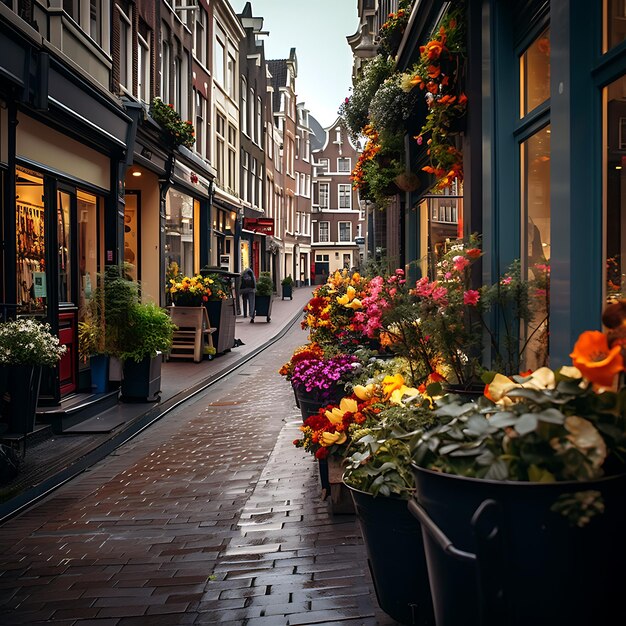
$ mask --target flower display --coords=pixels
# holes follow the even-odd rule
[[[0,323],[0,365],[22,365],[55,366],[67,349],[65,345],[60,345],[58,337],[52,334],[50,323],[41,323],[33,319],[21,318],[19,319]]]
[[[168,141],[174,146],[182,145],[190,149],[195,144],[195,132],[193,124],[190,120],[183,121],[179,114],[174,108],[172,104],[166,104],[161,98],[157,97],[152,101],[150,108],[150,115],[162,128]]]
[[[455,144],[454,136],[458,131],[467,109],[467,97],[463,91],[463,82],[465,47],[465,23],[463,2],[459,4],[447,13],[431,41],[420,47],[420,59],[409,72],[405,73],[401,79],[402,88],[409,93],[416,88],[424,92],[428,110],[425,122],[416,138],[419,146],[426,142],[430,164],[421,169],[435,176],[434,190],[440,190],[451,187],[454,183],[463,181],[463,155]]]
[[[593,480],[626,470],[626,389],[608,390],[607,383],[612,383],[616,374],[624,372],[624,363],[618,350],[610,349],[600,331],[587,331],[580,336],[572,353],[574,364],[584,365],[586,376],[575,366],[564,366],[556,370],[543,367],[533,372],[509,377],[493,373],[483,396],[476,402],[462,403],[457,396],[451,395],[438,398],[434,414],[439,420],[438,425],[423,432],[414,444],[413,459],[420,466],[451,474],[494,480],[544,482]],[[598,492],[586,503],[556,503],[554,507],[580,526],[586,524],[592,515],[602,512],[603,506]]]
[[[379,35],[379,49],[383,54],[393,56],[396,52],[403,34],[407,26],[410,15],[410,2],[403,2],[398,10],[389,14],[386,21],[381,25]]]
[[[350,274],[347,270],[342,270],[329,276],[326,283],[318,287],[313,293],[312,297],[304,308],[304,318],[301,324],[303,329],[309,329],[309,339],[313,342],[323,345],[353,346],[358,345],[362,337],[353,324],[354,315],[362,306],[361,301],[367,282],[359,273]]]
[[[360,363],[358,357],[352,355],[340,354],[326,358],[303,359],[295,363],[291,376],[291,382],[295,390],[302,390],[313,395],[320,401],[329,400],[335,396],[340,384],[346,382],[357,370]]]
[[[279,374],[286,377],[287,380],[290,381],[296,364],[302,361],[321,360],[324,356],[324,351],[322,347],[315,343],[309,343],[309,344],[296,348],[289,361],[284,364],[279,370]]]
[[[172,302],[178,306],[198,306],[209,300],[213,293],[212,288],[215,282],[211,278],[198,275],[192,277],[184,276],[170,279],[169,284],[169,292]]]

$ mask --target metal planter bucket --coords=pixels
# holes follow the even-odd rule
[[[626,623],[626,606],[623,601],[623,572],[626,559],[626,474],[587,482],[538,483],[491,481],[442,474],[414,466],[416,494],[408,509],[421,522],[437,626],[553,626],[558,623],[573,626]],[[584,527],[572,526],[565,517],[551,509],[556,500],[591,490],[601,492],[606,507],[604,513],[596,516]]]
[[[434,617],[421,530],[419,523],[414,519],[407,507],[407,501],[397,498],[372,495],[352,488],[347,485],[352,497],[368,557],[368,562],[380,608],[398,622],[412,626],[434,626]]]

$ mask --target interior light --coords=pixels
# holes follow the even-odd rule
[[[616,166],[615,167],[616,170],[621,170],[622,168],[622,166],[620,165]]]
[[[142,172],[138,170],[134,170],[132,173],[132,176],[135,177],[140,177],[142,176]]]

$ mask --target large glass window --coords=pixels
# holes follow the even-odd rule
[[[603,47],[604,52],[618,45],[626,39],[626,0],[608,0],[604,3],[605,9],[605,39]]]
[[[151,66],[150,41],[150,33],[146,31],[142,34],[138,34],[138,97],[144,102],[149,103],[151,99],[150,95],[151,91],[150,70]]]
[[[352,226],[351,222],[339,222],[339,242],[351,242],[352,240],[351,228]]]
[[[130,12],[126,14],[118,4],[118,10],[120,30],[120,85],[129,91],[132,87],[132,40],[131,17]]]
[[[622,134],[622,121],[626,116],[626,77],[623,76],[604,89],[604,126],[606,130],[603,152],[606,156],[605,169],[605,194],[606,200],[605,223],[605,295],[608,300],[626,298],[626,154],[621,145],[624,138]]]
[[[58,299],[59,303],[66,303],[73,302],[72,277],[72,256],[71,203],[72,197],[68,192],[62,191],[57,191],[57,235],[58,257]]]
[[[194,11],[195,17],[194,48],[194,54],[197,60],[203,65],[207,66],[207,56],[206,52],[207,48],[207,39],[208,35],[207,30],[207,11],[201,6],[196,6]]]
[[[18,312],[29,313],[46,313],[45,236],[45,215],[42,200],[44,195],[43,178],[37,173],[27,169],[18,167],[16,171],[16,248],[17,288],[16,301],[19,306]]]
[[[550,32],[548,28],[520,55],[520,117],[522,117],[550,98]]]
[[[532,370],[546,364],[548,352],[550,299],[550,252],[551,230],[550,189],[550,127],[548,126],[531,136],[521,144],[521,183],[523,255],[525,278],[529,281],[532,316],[523,335],[526,346],[526,366]]]
[[[86,306],[91,299],[97,284],[97,278],[99,270],[98,214],[98,199],[94,195],[81,191],[77,191],[77,200],[78,242],[79,274],[79,321],[83,319]]]
[[[173,262],[177,264],[183,274],[189,276],[194,274],[193,228],[194,208],[193,198],[177,190],[171,189],[167,192],[166,203],[166,233],[165,248],[166,260],[168,268]]]

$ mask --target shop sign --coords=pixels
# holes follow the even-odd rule
[[[266,235],[274,236],[274,218],[244,218],[243,228],[247,230]]]

